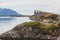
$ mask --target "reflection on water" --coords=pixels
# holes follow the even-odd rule
[[[32,21],[28,19],[30,18],[26,17],[17,17],[15,18],[0,18],[0,34],[7,31],[12,29],[13,28],[18,24],[28,21]]]
[[[15,18],[0,18],[0,22],[4,23],[9,22],[12,20],[17,19]]]
[[[0,21],[6,21],[13,20],[15,18],[0,18]]]

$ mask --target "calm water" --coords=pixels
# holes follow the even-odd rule
[[[28,17],[17,17],[15,18],[0,18],[0,34],[12,29],[18,24],[22,24],[20,23],[31,21]]]

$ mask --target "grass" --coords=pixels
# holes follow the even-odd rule
[[[41,30],[53,30],[57,28],[58,27],[53,24],[51,25],[42,24],[38,22],[24,22],[23,25],[25,27],[30,27],[35,28]]]

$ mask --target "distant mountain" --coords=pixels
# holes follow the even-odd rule
[[[0,16],[6,15],[20,15],[22,14],[18,14],[16,11],[9,9],[4,8],[6,9],[4,9],[0,8]],[[14,19],[16,18],[8,18],[10,17],[6,18],[7,17],[2,18],[0,17],[0,21],[5,21]]]
[[[18,14],[16,11],[9,9],[1,9],[0,7],[0,15],[20,15],[22,14]]]

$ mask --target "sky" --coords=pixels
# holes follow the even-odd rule
[[[51,12],[56,14],[60,14],[60,0],[0,0],[0,8],[3,8],[4,9],[4,8],[7,8],[7,9],[12,9],[12,10],[15,10],[17,13],[19,13],[19,14],[23,14],[23,15],[33,15],[34,14],[34,10],[46,11],[46,12]],[[5,24],[4,23],[2,24],[2,23],[0,23],[0,26],[2,26],[0,27],[1,30],[0,31],[0,33],[3,32],[11,28],[11,27],[15,26],[15,24],[19,23],[20,24],[20,22],[25,22],[25,21],[30,20],[25,18],[19,18],[16,20],[15,21],[13,20],[12,24],[10,25],[10,23],[7,23],[7,24],[5,23]],[[19,21],[21,21],[19,22]],[[7,24],[9,24],[7,25]],[[2,21],[3,22],[3,21]],[[4,25],[3,24],[4,24]],[[6,24],[6,25],[5,24]],[[5,27],[6,26],[6,27]],[[3,28],[2,27],[3,27]]]
[[[43,11],[50,12],[58,14],[60,14],[60,0],[0,0],[0,8],[5,8],[14,10],[20,14],[27,15],[33,15],[34,14],[34,10],[38,10]]]

